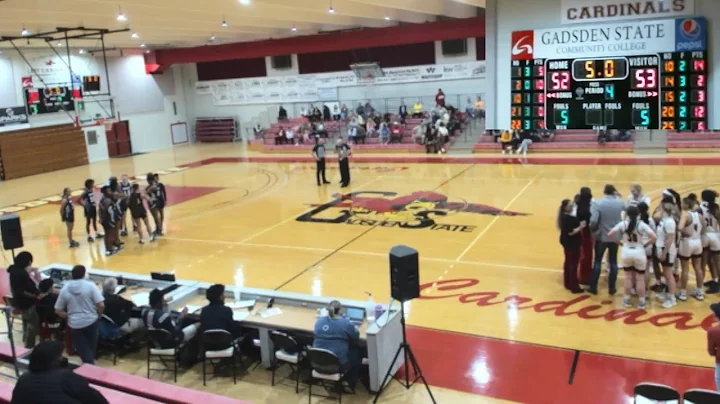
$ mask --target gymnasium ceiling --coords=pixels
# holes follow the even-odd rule
[[[484,8],[486,0],[4,0],[0,0],[0,36],[19,36],[25,27],[31,34],[52,31],[57,27],[77,27],[120,29],[128,28],[132,31],[114,34],[106,37],[106,46],[118,48],[139,48],[143,43],[147,49],[168,48],[251,41],[365,27],[371,28],[392,26],[401,23],[421,23],[442,18],[470,18],[478,15],[478,8]],[[70,46],[74,48],[98,48],[100,41],[72,40]],[[28,42],[16,41],[17,46],[48,47],[42,40]],[[127,21],[118,21],[116,17],[121,11]],[[8,42],[0,42],[0,48],[12,47]],[[137,33],[137,38],[131,38],[133,32]]]

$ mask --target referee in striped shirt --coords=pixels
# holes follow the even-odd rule
[[[322,184],[331,184],[326,178],[326,162],[325,158],[326,154],[325,145],[325,138],[317,138],[318,141],[312,150],[312,154],[316,161],[316,175],[317,185],[320,186],[321,184],[321,177],[322,179]]]

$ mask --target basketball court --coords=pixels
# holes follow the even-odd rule
[[[0,192],[4,212],[20,210],[26,249],[33,252],[37,264],[60,262],[128,272],[174,271],[178,278],[358,299],[372,293],[376,301],[389,302],[388,249],[397,244],[406,244],[420,251],[422,297],[406,304],[411,334],[420,346],[418,355],[432,385],[516,401],[535,393],[532,387],[523,392],[512,387],[517,365],[544,375],[532,383],[548,397],[548,383],[575,384],[613,372],[625,382],[615,388],[621,391],[654,366],[664,377],[700,374],[711,381],[712,370],[692,368],[712,365],[706,353],[704,328],[712,324],[708,307],[714,296],[701,303],[692,299],[666,311],[653,301],[648,310],[622,309],[622,297],[609,298],[604,275],[598,296],[569,294],[562,287],[562,254],[554,221],[561,198],[572,198],[581,186],[590,186],[597,197],[608,182],[626,194],[633,183],[640,183],[655,202],[665,187],[672,187],[682,194],[718,186],[718,166],[524,164],[508,159],[509,164],[415,163],[411,157],[382,157],[393,163],[352,162],[352,186],[341,190],[337,165],[329,159],[331,185],[317,187],[313,162],[282,162],[282,158],[245,159],[241,146],[200,146],[187,146],[3,183]],[[149,170],[159,171],[168,191],[171,206],[166,211],[166,236],[151,244],[138,245],[134,234],[126,238],[126,248],[115,256],[105,257],[102,241],[87,245],[80,207],[74,235],[82,247],[69,250],[58,212],[57,198],[48,194],[69,186],[78,191],[87,175],[102,183],[110,173],[142,176]]]

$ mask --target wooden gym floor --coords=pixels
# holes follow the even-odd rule
[[[352,187],[340,190],[335,162],[329,158],[328,178],[333,185],[316,187],[312,161],[247,153],[241,145],[184,145],[150,154],[112,160],[53,173],[0,183],[0,212],[20,211],[26,248],[34,254],[36,265],[60,262],[141,273],[172,270],[180,278],[360,299],[369,291],[379,301],[389,301],[388,251],[395,244],[406,244],[420,251],[423,297],[406,304],[411,343],[428,378],[445,402],[476,402],[497,399],[521,402],[618,402],[627,398],[636,382],[650,380],[683,389],[693,387],[713,388],[712,361],[706,354],[704,328],[712,324],[708,304],[717,299],[710,295],[705,302],[689,301],[665,311],[654,301],[648,310],[622,309],[621,296],[610,298],[602,284],[600,296],[571,295],[562,288],[562,253],[554,223],[560,199],[572,197],[581,186],[589,185],[598,196],[604,184],[613,183],[625,194],[632,183],[640,183],[655,201],[666,186],[685,194],[720,185],[716,157],[637,160],[631,154],[598,160],[594,154],[519,160],[496,157],[454,159],[448,156],[429,164],[424,156],[363,156],[352,163]],[[103,184],[111,173],[143,176],[149,171],[159,171],[169,191],[171,205],[166,211],[166,236],[153,244],[137,245],[135,235],[128,236],[126,249],[114,257],[105,258],[102,242],[86,243],[81,208],[77,208],[75,235],[82,247],[70,251],[58,213],[57,196],[65,185],[77,191],[88,176]],[[211,383],[207,389],[260,402],[301,402],[291,388],[271,388],[263,370],[255,372],[235,388],[228,379]],[[415,387],[407,394],[395,388],[392,403],[426,402],[424,389]],[[142,374],[144,362],[125,360],[120,368]],[[191,373],[180,382],[201,389],[200,380]]]

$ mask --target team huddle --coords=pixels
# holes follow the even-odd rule
[[[144,244],[143,225],[151,243],[158,237],[163,235],[164,209],[167,203],[167,195],[165,187],[160,181],[158,173],[147,173],[147,185],[142,193],[138,183],[130,183],[127,175],[123,174],[119,182],[114,175],[100,189],[100,199],[96,202],[95,183],[92,179],[86,180],[79,201],[83,208],[86,225],[87,241],[92,243],[96,239],[104,239],[106,250],[106,255],[113,255],[124,247],[121,237],[128,236],[127,218],[129,210],[133,231],[138,234],[140,244]],[[75,217],[74,206],[70,188],[64,188],[60,212],[62,221],[66,224],[68,241],[70,248],[77,248],[79,244],[73,237],[73,233]],[[155,230],[151,231],[151,227],[147,214],[146,203],[154,220]],[[104,233],[99,232],[97,225],[98,217]]]
[[[716,202],[717,192],[709,189],[702,191],[700,200],[692,193],[683,198],[673,189],[664,189],[662,200],[651,215],[649,211],[650,199],[643,195],[639,186],[634,186],[632,194],[627,199],[624,219],[610,230],[609,236],[622,235],[620,267],[626,271],[624,306],[632,307],[631,296],[636,294],[639,300],[638,308],[647,308],[646,288],[655,291],[664,308],[671,308],[677,304],[677,300],[686,301],[689,295],[700,301],[704,299],[704,286],[708,288],[707,293],[717,293],[720,289],[718,282],[720,265],[720,207]],[[691,262],[695,275],[695,287],[688,293],[689,274]],[[704,283],[706,266],[710,269],[711,281]]]

